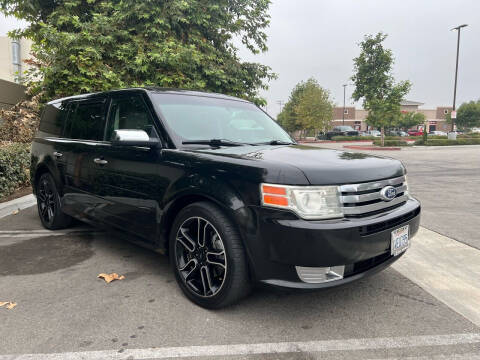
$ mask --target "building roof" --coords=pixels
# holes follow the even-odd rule
[[[403,100],[401,103],[401,105],[406,106],[419,106],[424,105],[424,103],[413,101],[407,100]]]

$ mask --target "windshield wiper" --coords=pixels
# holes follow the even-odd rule
[[[206,140],[193,140],[183,141],[182,144],[202,144],[209,145],[213,147],[226,146],[239,146],[250,145],[250,144],[238,142],[222,139],[208,139]]]
[[[269,141],[260,143],[255,143],[258,145],[291,145],[295,143],[291,142],[290,142],[278,140],[273,140]]]

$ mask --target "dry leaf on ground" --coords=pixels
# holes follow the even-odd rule
[[[11,302],[0,302],[0,307],[2,307],[6,305],[6,307],[9,311],[10,310],[17,306],[17,303]]]
[[[105,282],[109,283],[115,280],[121,280],[125,279],[125,276],[121,275],[120,277],[117,273],[105,274],[107,273],[102,273],[97,276],[98,278],[102,278],[106,281]]]
[[[17,303],[14,303],[10,302],[9,305],[6,306],[7,309],[10,310],[17,306]]]

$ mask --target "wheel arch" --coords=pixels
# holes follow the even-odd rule
[[[168,251],[168,244],[174,220],[182,209],[194,203],[201,202],[207,202],[212,203],[220,208],[225,214],[234,224],[239,231],[234,211],[231,207],[226,206],[222,201],[208,193],[197,191],[190,191],[185,193],[180,194],[171,200],[166,207],[160,223],[161,231],[161,242],[160,246],[164,248]]]
[[[56,171],[55,172],[54,164],[45,161],[40,163],[36,166],[34,174],[32,178],[33,183],[32,184],[32,188],[35,195],[36,193],[36,188],[38,181],[43,174],[46,173],[50,173],[54,180],[57,187],[57,191],[58,191],[60,195],[63,195],[63,184],[60,179]]]
[[[237,230],[244,247],[250,270],[252,269],[251,262],[251,258],[246,238],[247,234],[246,229],[256,223],[255,216],[232,184],[218,177],[211,178],[198,175],[190,177],[188,183],[176,184],[172,188],[184,190],[174,192],[174,195],[169,197],[164,208],[160,223],[160,237],[158,247],[165,250],[168,254],[170,236],[174,219],[183,208],[194,203],[204,201],[212,203],[220,208]]]

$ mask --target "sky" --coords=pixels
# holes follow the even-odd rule
[[[456,51],[457,33],[449,29],[465,23],[470,25],[462,30],[461,37],[457,94],[457,104],[480,98],[480,0],[273,0],[270,7],[271,23],[267,30],[269,51],[255,56],[242,47],[239,54],[243,60],[263,63],[270,66],[279,78],[271,82],[269,90],[261,92],[268,102],[267,111],[274,116],[280,111],[279,100],[286,102],[292,89],[300,81],[313,77],[317,79],[321,86],[329,90],[336,104],[343,106],[343,84],[348,83],[353,71],[353,58],[359,54],[358,44],[366,34],[375,34],[380,31],[389,34],[384,45],[393,51],[395,59],[393,69],[396,80],[409,80],[414,84],[406,99],[424,103],[423,108],[452,105]],[[0,13],[0,35],[5,35],[7,31],[22,25],[14,19],[5,19]],[[354,87],[348,85],[346,93],[346,106],[362,107],[360,103],[355,105],[350,97]]]
[[[375,34],[381,31],[388,34],[384,45],[392,50],[395,58],[393,69],[396,80],[410,80],[413,85],[406,99],[426,103],[421,107],[452,106],[455,68],[457,33],[449,29],[465,23],[470,25],[461,32],[458,82],[457,89],[457,106],[463,102],[480,98],[480,0],[395,0],[273,0],[270,8],[271,24],[267,31],[269,51],[259,55],[250,55],[247,50],[241,49],[241,59],[259,62],[270,66],[280,77],[270,83],[270,89],[262,94],[268,101],[267,111],[274,116],[279,110],[278,100],[287,101],[292,88],[300,81],[313,77],[317,79],[321,86],[329,90],[337,105],[343,106],[343,84],[348,83],[353,71],[353,58],[359,54],[358,44],[366,34]],[[352,86],[348,86],[346,93],[346,105],[362,107],[351,100]]]

